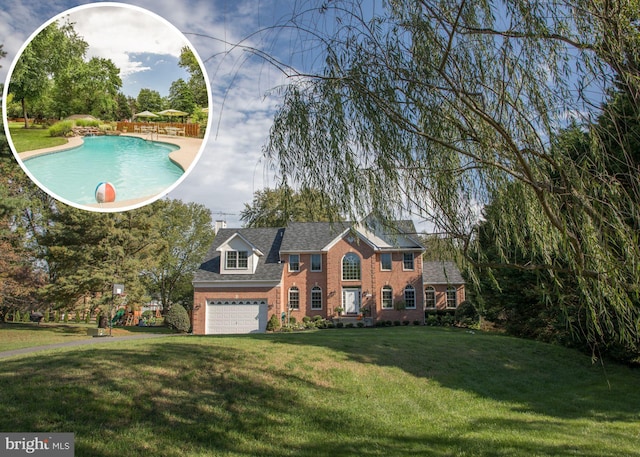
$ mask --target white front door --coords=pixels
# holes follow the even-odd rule
[[[360,309],[360,304],[361,298],[360,289],[356,288],[348,288],[343,290],[343,306],[345,314],[355,314],[359,313]]]

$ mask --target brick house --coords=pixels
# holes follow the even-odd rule
[[[194,309],[192,317],[193,333],[201,334],[264,332],[269,318],[274,314],[280,317],[294,316],[299,322],[304,316],[330,318],[360,318],[371,324],[379,320],[424,321],[426,309],[453,309],[465,299],[464,280],[452,262],[423,262],[422,257],[425,249],[415,237],[415,229],[412,221],[400,222],[400,233],[390,234],[370,220],[365,224],[339,223],[292,223],[286,228],[220,229],[204,261],[194,277]]]

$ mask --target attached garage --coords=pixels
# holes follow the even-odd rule
[[[233,334],[262,333],[266,331],[267,323],[267,300],[263,299],[248,299],[246,300],[212,300],[207,302],[206,311],[206,321],[205,334]]]

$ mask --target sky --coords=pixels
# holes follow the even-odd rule
[[[140,88],[164,84],[167,92],[171,82],[179,77],[187,78],[177,66],[177,58],[184,43],[179,35],[171,31],[172,26],[191,42],[193,48],[203,61],[211,84],[213,105],[209,108],[212,124],[207,142],[197,165],[178,187],[171,191],[167,197],[203,204],[211,210],[214,219],[225,219],[229,227],[240,227],[239,215],[245,204],[251,202],[255,191],[275,186],[274,178],[262,156],[262,148],[266,141],[278,98],[267,94],[269,90],[283,83],[282,75],[259,58],[251,57],[246,51],[229,52],[232,43],[242,42],[247,45],[274,49],[273,36],[257,32],[280,21],[289,13],[286,9],[294,2],[277,0],[244,1],[228,0],[133,0],[120,2],[146,9],[164,19],[168,24],[159,23],[156,18],[149,19],[143,14],[126,14],[116,18],[109,24],[105,24],[105,16],[98,13],[102,8],[81,9],[73,19],[78,19],[76,29],[90,45],[89,56],[110,57],[122,71],[124,90],[135,96]],[[0,0],[0,41],[8,55],[0,61],[0,80],[5,81],[12,62],[23,45],[32,34],[52,18],[72,8],[94,2],[66,0],[23,0],[19,2]],[[283,54],[291,51],[279,46]]]

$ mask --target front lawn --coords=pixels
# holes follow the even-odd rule
[[[640,456],[640,372],[614,364],[592,365],[590,358],[569,349],[501,336],[450,329],[418,327],[385,328],[328,330],[302,333],[212,337],[189,336],[118,342],[6,359],[0,365],[0,429],[6,432],[19,431],[74,432],[76,456],[342,456]]]
[[[10,123],[9,128],[12,142],[15,148],[18,153],[28,151],[40,149],[62,145],[67,143],[66,138],[56,137],[50,137],[48,129],[38,126],[25,129],[23,124],[15,123]]]
[[[70,341],[93,338],[87,334],[87,328],[95,328],[96,324],[71,324],[42,323],[39,325],[35,323],[0,323],[0,352],[30,347],[62,343]],[[128,336],[144,332],[153,333],[174,333],[166,327],[113,327],[112,332],[113,336]]]

